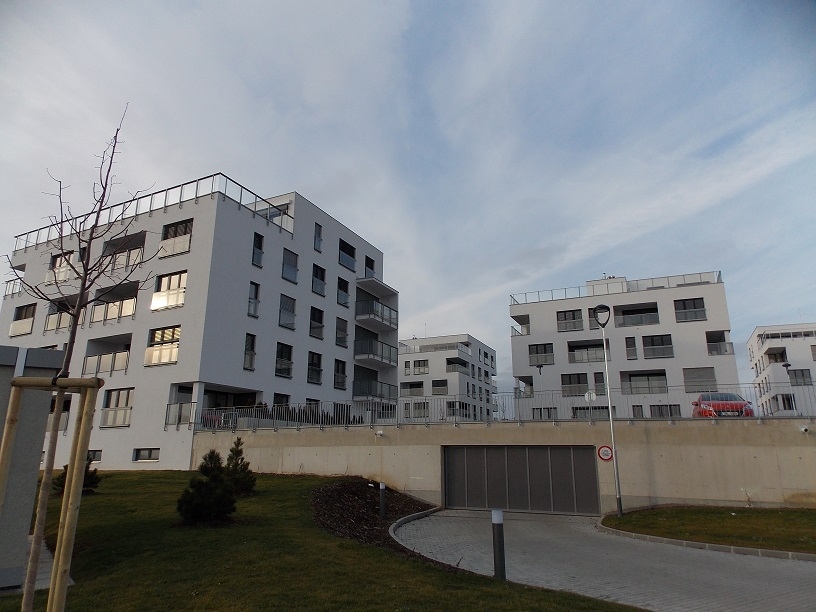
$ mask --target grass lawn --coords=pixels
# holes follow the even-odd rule
[[[383,610],[622,610],[627,608],[580,596],[499,582],[491,578],[441,569],[422,560],[406,557],[392,551],[333,536],[315,526],[309,502],[312,489],[331,480],[322,477],[258,475],[257,496],[238,501],[234,525],[221,528],[180,528],[174,504],[191,476],[183,472],[116,472],[106,474],[96,494],[83,497],[71,574],[76,583],[68,589],[66,609],[75,610]],[[58,500],[51,499],[46,539],[53,547],[58,517]],[[19,610],[21,595],[0,595],[0,611]],[[37,593],[35,608],[44,609],[47,595],[45,591]]]
[[[627,513],[623,517],[609,516],[604,518],[603,525],[626,531],[677,539],[747,547],[812,553],[816,553],[816,509],[769,509],[702,507],[668,507]]]

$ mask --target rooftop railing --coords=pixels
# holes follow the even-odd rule
[[[285,207],[275,205],[221,173],[218,173],[103,208],[99,224],[106,224],[159,210],[163,210],[181,203],[217,193],[221,193],[234,202],[291,234],[293,231],[294,219]],[[27,232],[15,237],[15,251],[51,241],[74,233],[73,228],[79,228],[82,232],[94,225],[94,215],[90,213]]]
[[[681,275],[632,280],[626,280],[622,278],[607,278],[606,282],[594,281],[583,286],[528,292],[510,295],[510,305],[530,304],[538,302],[608,295],[620,293],[718,283],[722,282],[721,271],[713,271]]]

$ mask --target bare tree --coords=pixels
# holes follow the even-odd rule
[[[50,194],[58,201],[59,213],[48,217],[57,235],[48,244],[53,248],[43,252],[51,258],[45,282],[35,283],[27,281],[6,255],[13,272],[23,291],[35,298],[46,301],[57,315],[68,317],[68,339],[65,345],[63,362],[58,377],[68,378],[76,340],[77,330],[87,309],[132,281],[139,264],[146,263],[159,253],[145,259],[143,251],[135,250],[143,244],[143,236],[129,233],[136,216],[128,214],[141,192],[132,193],[128,201],[112,207],[110,201],[116,181],[114,171],[125,113],[115,132],[102,152],[98,168],[98,181],[93,184],[93,201],[90,212],[76,216],[66,197],[68,186],[48,173],[56,185],[56,191]],[[34,589],[44,530],[47,502],[51,487],[54,460],[65,392],[59,389],[55,401],[36,512],[35,527],[24,587],[23,610],[32,610]],[[152,279],[152,274],[138,282],[139,288]],[[137,253],[133,261],[126,261],[133,250]],[[126,259],[121,266],[123,252]],[[100,249],[100,244],[110,247]]]

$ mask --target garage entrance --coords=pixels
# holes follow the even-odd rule
[[[444,449],[445,507],[452,509],[482,509],[487,508],[567,514],[600,515],[595,446],[449,446]]]

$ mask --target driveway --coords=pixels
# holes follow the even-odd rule
[[[596,598],[653,610],[679,611],[742,610],[816,610],[816,562],[768,558],[694,549],[637,540],[601,532],[595,528],[597,518],[504,512],[506,578],[514,582],[572,592]],[[442,511],[408,523],[395,530],[395,536],[405,546],[427,557],[480,574],[493,575],[492,528],[490,511]]]

